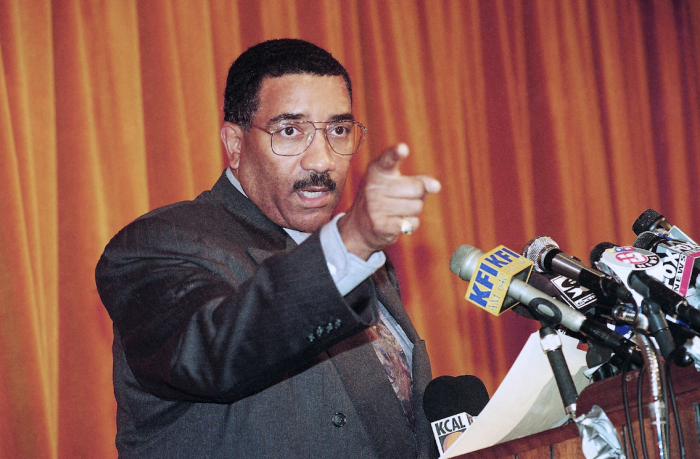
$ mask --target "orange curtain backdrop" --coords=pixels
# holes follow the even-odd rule
[[[0,457],[114,457],[115,405],[111,381],[111,323],[95,292],[94,267],[105,244],[123,225],[154,207],[195,196],[212,185],[224,166],[218,134],[227,66],[246,48],[267,38],[300,37],[325,47],[347,66],[353,79],[355,116],[369,127],[369,143],[354,162],[342,208],[349,206],[367,163],[391,143],[406,142],[412,149],[402,171],[434,175],[444,184],[440,195],[428,197],[420,230],[387,249],[399,272],[405,304],[428,345],[435,374],[476,374],[494,391],[536,325],[511,313],[495,318],[465,303],[466,284],[447,269],[455,247],[467,243],[487,251],[501,243],[518,252],[533,236],[550,235],[566,251],[586,261],[591,248],[601,241],[632,244],[631,224],[647,208],[655,208],[691,235],[700,235],[698,180],[700,169],[700,4],[692,1],[470,1],[270,0],[258,1],[0,0],[0,271]]]

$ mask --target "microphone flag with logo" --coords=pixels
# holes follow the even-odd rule
[[[479,257],[465,297],[467,301],[497,316],[518,304],[517,300],[508,297],[507,292],[512,280],[517,279],[523,282],[527,282],[533,267],[532,261],[501,245]]]
[[[670,238],[664,234],[646,231],[640,234],[635,241],[634,247],[651,251],[655,253],[661,257],[664,269],[663,282],[674,291],[685,297],[689,297],[689,290],[696,287],[700,264],[700,246],[695,244]]]

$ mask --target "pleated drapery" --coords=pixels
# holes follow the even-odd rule
[[[699,233],[700,113],[699,109],[700,3],[692,1],[578,0],[487,1],[465,0],[264,0],[260,1],[0,0],[0,421],[0,458],[115,457],[115,405],[111,380],[111,323],[97,295],[93,269],[106,243],[124,225],[154,207],[193,197],[212,186],[224,166],[219,134],[223,91],[228,65],[247,47],[269,38],[299,37],[328,49],[348,68],[354,84],[354,115],[369,128],[368,144],[354,160],[342,208],[348,208],[368,162],[390,144],[406,141],[412,151],[402,170],[407,174],[429,173],[443,183],[440,195],[428,196],[420,230],[387,249],[398,270],[405,304],[430,353],[435,374],[476,374],[493,393],[536,324],[509,312],[496,318],[465,303],[466,284],[448,271],[450,256],[461,243],[489,250],[501,243],[518,252],[534,236],[549,235],[567,252],[587,261],[591,247],[603,240],[626,246],[634,241],[631,224],[646,208],[654,208],[691,235]]]

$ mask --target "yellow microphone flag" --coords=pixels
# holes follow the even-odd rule
[[[497,316],[518,304],[518,301],[508,297],[507,292],[513,277],[527,283],[533,266],[532,261],[501,245],[483,255],[478,259],[476,268],[470,282],[465,298],[469,302]]]

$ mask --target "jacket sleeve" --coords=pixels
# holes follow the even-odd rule
[[[203,239],[199,232],[156,217],[138,220],[125,228],[109,243],[96,268],[98,292],[118,331],[129,366],[140,385],[149,392],[163,399],[202,402],[231,403],[269,387],[332,346],[356,334],[377,321],[376,294],[372,282],[367,280],[344,297],[340,295],[329,273],[317,233],[291,251],[280,251],[257,265],[243,247],[227,244],[214,238]]]

